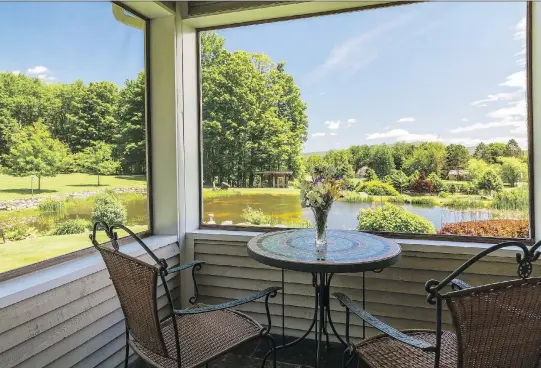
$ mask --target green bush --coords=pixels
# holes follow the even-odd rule
[[[438,193],[445,190],[445,185],[442,179],[435,173],[431,173],[427,178],[427,179],[432,185],[432,191]]]
[[[471,199],[451,198],[451,199],[444,203],[446,207],[457,209],[483,208],[485,208],[489,207],[490,203],[489,201],[483,201]]]
[[[527,210],[529,207],[529,197],[528,192],[525,188],[520,188],[507,191],[500,192],[495,195],[492,204],[493,208],[501,210]]]
[[[432,234],[436,232],[431,222],[419,215],[408,212],[406,209],[390,204],[385,205],[376,209],[372,209],[360,210],[357,217],[358,221],[358,231],[380,231],[406,233],[427,233]]]
[[[371,168],[367,168],[366,172],[365,173],[364,179],[367,181],[372,181],[379,180],[379,179],[375,171]]]
[[[241,216],[245,221],[249,223],[255,225],[274,225],[278,222],[276,220],[270,216],[265,215],[261,209],[254,209],[248,206],[243,209]]]
[[[82,219],[70,219],[58,225],[53,231],[50,235],[62,235],[79,234],[84,232],[91,227],[91,223],[89,221]]]
[[[382,182],[378,180],[371,181],[367,181],[360,184],[357,189],[360,192],[364,192],[370,195],[376,195],[399,196],[398,191],[391,185],[387,183]]]
[[[117,194],[111,191],[107,191],[100,194],[95,197],[95,201],[92,208],[91,218],[93,223],[98,221],[102,221],[109,225],[118,224],[125,224],[127,219],[127,210]]]
[[[48,198],[43,201],[39,203],[38,207],[41,212],[50,213],[57,213],[61,212],[64,208],[64,202],[60,200],[56,200],[51,198]]]
[[[439,193],[438,192],[438,196],[442,198],[448,198],[450,197],[449,193],[448,193],[444,191]]]
[[[416,205],[425,206],[439,206],[442,204],[441,203],[437,197],[419,196],[410,196],[412,197],[408,197],[410,201],[406,203],[408,203]]]
[[[350,203],[364,203],[368,202],[369,203],[373,201],[373,198],[370,196],[361,194],[357,192],[348,191],[344,192],[343,193],[343,197],[337,200]]]
[[[6,240],[13,241],[18,241],[26,239],[33,236],[36,232],[36,229],[32,228],[27,224],[23,222],[17,222],[10,227],[4,230],[4,236]]]

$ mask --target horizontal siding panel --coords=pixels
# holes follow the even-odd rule
[[[90,294],[111,284],[108,272],[103,270],[77,280],[7,307],[0,309],[0,320],[3,322],[0,325],[0,334],[25,323],[47,313],[59,308],[84,296]],[[155,250],[158,257],[167,259],[170,266],[178,264],[178,246],[174,244]],[[151,262],[149,256],[138,258]]]
[[[111,341],[118,345],[120,340],[124,344],[124,329],[123,316],[117,296],[105,269],[2,309],[0,315],[2,322],[0,326],[0,368],[21,367],[71,367],[78,364],[85,366],[94,366],[105,362],[111,368],[119,363],[107,362],[106,351],[112,356],[117,353],[117,346],[107,347]],[[170,266],[179,265],[178,246],[174,243],[155,250],[158,258],[165,258]],[[178,303],[180,291],[178,273],[166,276],[168,286],[171,288],[173,297]],[[158,296],[159,315],[164,316],[168,311],[167,300],[163,286],[159,281]],[[150,263],[152,259],[146,254],[137,258]]]

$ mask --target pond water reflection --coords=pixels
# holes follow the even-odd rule
[[[224,221],[231,221],[235,224],[246,222],[241,216],[243,209],[249,206],[255,209],[261,209],[265,215],[270,215],[276,218],[282,223],[294,222],[300,219],[305,219],[314,222],[312,211],[308,208],[301,208],[299,197],[294,195],[277,196],[262,194],[250,194],[217,198],[205,199],[203,209],[205,222],[209,220],[209,214],[214,214],[214,220],[218,224]],[[492,219],[493,214],[489,209],[455,210],[437,206],[431,207],[406,204],[401,206],[413,213],[419,214],[433,223],[436,230],[440,229],[445,224],[466,221],[476,221]],[[381,202],[359,203],[335,202],[329,216],[329,227],[339,229],[355,229],[357,225],[357,215],[360,210],[382,206]]]

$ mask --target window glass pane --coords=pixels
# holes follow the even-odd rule
[[[343,185],[340,198],[332,205],[328,227],[390,232],[521,238],[529,238],[528,221],[529,214],[526,78],[526,3],[459,3],[415,4],[240,27],[200,33],[202,86],[202,116],[203,224],[262,225],[296,227],[313,226],[314,218],[310,209],[301,207],[299,188],[306,179],[315,180],[322,172],[340,176]]]
[[[149,230],[147,191],[144,53],[144,22],[109,3],[0,3],[0,42],[2,49],[0,66],[0,273],[92,246],[88,237],[92,221],[123,222],[136,232]]]

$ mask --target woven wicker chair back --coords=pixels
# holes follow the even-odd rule
[[[451,312],[457,336],[458,350],[458,368],[475,367],[516,367],[533,368],[539,366],[541,349],[541,278],[532,278],[524,280],[517,280],[467,289],[446,294],[441,297],[446,301]]]
[[[158,271],[156,267],[116,251],[100,246],[99,250],[106,264],[121,304],[130,333],[137,342],[158,354],[163,356],[167,355],[157,311],[156,295]]]

